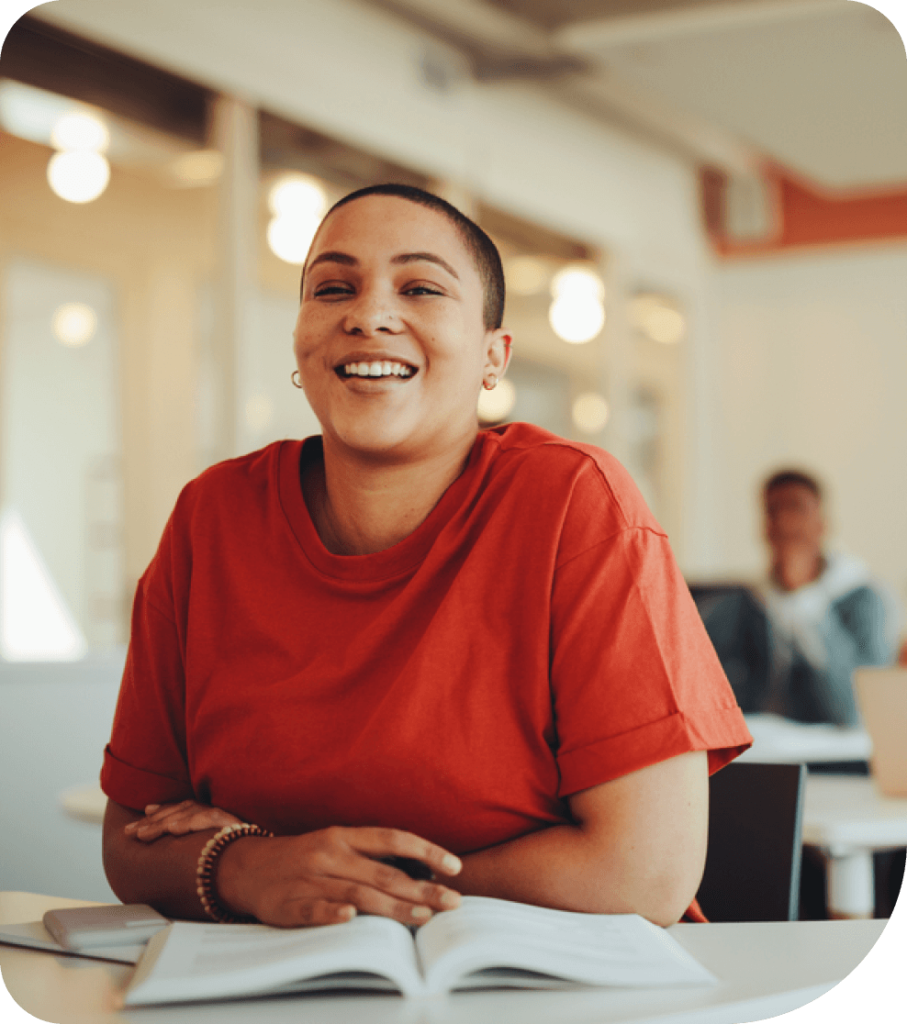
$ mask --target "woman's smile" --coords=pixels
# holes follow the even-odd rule
[[[346,363],[335,370],[342,379],[361,378],[372,380],[378,379],[397,378],[404,380],[412,379],[416,371],[413,367],[396,361],[385,361],[366,361]]]

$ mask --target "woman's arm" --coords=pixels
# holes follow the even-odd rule
[[[462,893],[492,896],[562,909],[602,913],[637,913],[664,927],[676,923],[696,895],[705,864],[708,820],[708,771],[705,751],[682,754],[569,797],[570,810],[577,824],[552,827],[463,857],[464,869],[452,884]]]
[[[637,913],[664,927],[677,922],[696,895],[705,863],[708,819],[708,770],[706,753],[691,751],[573,795],[568,801],[576,824],[554,826],[463,857],[463,871],[449,884],[464,894],[485,895],[561,909],[602,913]],[[146,843],[165,833],[204,825],[206,813],[219,810],[186,804],[151,813],[142,838]],[[250,843],[234,853],[240,858],[254,853]],[[260,851],[267,852],[266,839]]]
[[[211,826],[185,835],[164,835],[152,845],[139,842],[128,827],[142,821],[143,815],[108,799],[103,826],[103,862],[108,881],[116,896],[124,903],[148,903],[168,917],[201,920],[207,919],[196,891],[195,870],[203,847],[217,829]]]
[[[218,859],[215,880],[218,898],[226,910],[236,914],[251,914],[264,923],[281,926],[339,923],[361,911],[391,917],[409,925],[426,921],[435,911],[456,907],[460,895],[443,884],[416,881],[378,858],[395,856],[419,859],[442,878],[457,873],[461,866],[460,860],[439,847],[409,833],[394,829],[336,827],[299,836],[274,838],[244,837],[229,845]],[[216,828],[204,828],[184,834],[162,834],[154,842],[140,841],[131,825],[143,819],[143,815],[108,800],[103,837],[104,866],[112,889],[124,903],[148,903],[170,918],[206,919],[196,890],[196,867],[202,849]],[[226,814],[213,807],[214,815]]]

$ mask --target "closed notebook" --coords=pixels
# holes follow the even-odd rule
[[[714,983],[715,979],[665,931],[636,915],[595,915],[557,911],[489,898],[465,897],[459,909],[439,914],[416,931],[384,917],[360,916],[347,923],[318,928],[280,929],[259,925],[223,925],[176,922],[152,938],[124,995],[125,1006],[337,989],[397,990],[407,996],[473,988],[554,988],[579,986],[676,986]]]

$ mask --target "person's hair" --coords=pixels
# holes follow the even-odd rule
[[[397,197],[424,206],[441,214],[456,228],[473,261],[480,278],[483,290],[483,323],[486,330],[494,330],[502,327],[505,299],[505,283],[501,257],[493,241],[476,223],[443,198],[418,187],[396,183],[385,183],[361,188],[341,198],[328,211],[323,219],[322,224],[339,208],[358,199],[373,195]],[[300,288],[302,294],[306,266],[304,264]]]
[[[767,498],[771,492],[781,487],[792,485],[797,485],[807,488],[820,502],[823,497],[823,490],[815,476],[803,470],[787,468],[777,471],[767,478],[762,487],[763,498]]]

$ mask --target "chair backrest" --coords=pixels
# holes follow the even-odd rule
[[[798,915],[801,853],[801,828],[806,769],[803,764],[764,764],[748,762],[730,764],[710,777],[709,841],[706,867],[697,898],[705,917],[716,922],[796,920]]]

